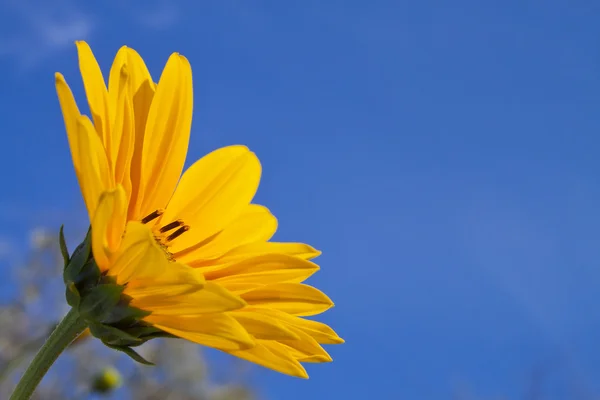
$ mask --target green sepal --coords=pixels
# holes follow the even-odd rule
[[[90,331],[94,336],[100,338],[105,344],[113,346],[129,346],[137,344],[142,344],[144,340],[125,331],[111,326],[97,323],[90,323],[89,325]]]
[[[89,230],[85,240],[77,247],[65,268],[63,273],[63,277],[65,284],[72,282],[76,284],[80,292],[84,291],[88,288],[97,284],[101,276],[101,272],[94,259],[91,252],[91,230]]]
[[[150,325],[146,326],[137,326],[127,329],[127,332],[146,341],[151,338],[158,337],[162,337],[161,334],[165,333],[165,332],[153,326]]]
[[[144,317],[150,315],[151,312],[139,309],[128,305],[129,301],[128,299],[123,299],[123,295],[120,301],[111,311],[110,315],[109,315],[101,321],[106,324],[111,324],[124,327],[131,326],[135,324]]]
[[[109,344],[105,343],[107,346],[116,350],[123,352],[133,359],[133,360],[146,365],[154,366],[155,364],[145,359],[135,351],[129,347],[125,346],[113,346]]]
[[[81,268],[67,268],[65,275],[68,282],[74,282],[82,293],[98,285],[101,278],[101,272],[94,259],[90,258]]]
[[[144,336],[140,336],[141,342],[130,343],[126,344],[131,347],[136,347],[141,345],[152,339],[161,338],[178,338],[178,337],[169,333],[162,331],[157,328],[153,328],[157,331],[152,331],[148,330],[148,333],[145,333]],[[137,331],[128,328],[127,332],[132,333]]]
[[[89,229],[84,241],[78,245],[68,263],[63,274],[65,283],[72,281],[76,282],[76,278],[80,271],[84,266],[90,258],[91,254],[91,229]]]
[[[59,233],[59,243],[61,254],[63,258],[64,262],[64,268],[66,268],[69,263],[70,259],[70,257],[66,243],[64,236],[64,225],[61,225]]]
[[[177,337],[150,325],[144,325],[140,324],[128,327],[122,328],[112,325],[97,323],[90,323],[89,327],[92,335],[101,339],[106,344],[112,346],[122,346],[135,347],[143,344],[147,341],[154,338],[163,338],[165,337],[174,338]]]
[[[89,322],[101,322],[109,318],[114,308],[120,301],[124,287],[116,284],[103,284],[91,288],[83,294],[78,310],[81,316]]]
[[[79,292],[76,286],[73,282],[69,282],[66,286],[66,299],[68,304],[72,307],[77,309],[79,307],[81,299]]]
[[[143,339],[146,341],[157,338],[179,338],[179,337],[164,331],[158,330],[157,332],[151,333],[144,336]]]

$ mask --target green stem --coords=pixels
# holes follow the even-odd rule
[[[36,355],[27,369],[11,395],[10,400],[25,400],[29,399],[48,370],[58,357],[69,345],[86,327],[86,323],[82,320],[73,308],[69,312],[57,326]]]

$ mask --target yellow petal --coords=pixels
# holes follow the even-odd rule
[[[196,292],[204,288],[205,284],[204,277],[199,271],[182,264],[170,261],[163,249],[159,247],[147,226],[137,222],[129,222],[118,253],[112,257],[112,264],[108,274],[115,277],[118,284],[126,284],[125,293],[133,298],[132,303],[138,304],[142,308],[150,310],[152,305],[178,302],[181,296],[185,301]]]
[[[189,256],[188,264],[194,267],[203,269],[203,271],[210,271],[222,269],[234,263],[253,257],[270,254],[284,254],[301,258],[307,260],[313,259],[321,254],[321,252],[306,244],[301,243],[261,242],[256,242],[237,247],[217,259],[211,260],[198,259],[192,260]]]
[[[142,161],[142,184],[143,196],[138,201],[142,200],[141,214],[148,214],[159,208],[165,208],[179,180],[185,161],[188,145],[192,119],[193,97],[191,68],[186,58],[174,53],[169,59],[163,71],[149,111],[144,137]]]
[[[120,72],[123,66],[127,65],[129,76],[128,82],[131,94],[135,96],[141,88],[147,85],[153,94],[156,85],[154,84],[150,74],[141,56],[134,50],[126,46],[122,46],[117,53],[112,65],[109,77],[109,94],[111,102],[116,101],[119,88],[121,84],[120,80],[121,76]],[[144,102],[146,105],[146,112],[142,113],[144,117],[143,121],[145,125],[148,110],[151,102]]]
[[[77,136],[78,142],[77,147],[79,151],[79,158],[81,165],[80,187],[87,207],[89,216],[91,221],[94,215],[101,194],[105,191],[114,189],[114,180],[100,139],[97,135],[91,122],[85,115],[78,118],[78,132]]]
[[[131,279],[125,291],[132,296],[138,298],[143,298],[149,302],[151,296],[159,296],[162,298],[168,298],[185,294],[201,289],[205,286],[206,282],[202,273],[198,270],[177,262],[162,263],[164,269],[154,271],[152,276],[146,277],[136,276],[134,280]]]
[[[270,369],[289,375],[307,379],[309,377],[302,365],[281,345],[276,342],[259,340],[255,347],[246,350],[234,351],[228,352],[235,356],[263,366]]]
[[[319,266],[309,261],[295,257],[282,254],[270,254],[247,259],[216,271],[207,271],[200,269],[205,275],[206,279],[213,280],[226,287],[229,284],[260,284],[264,285],[288,282],[300,283],[319,270]]]
[[[108,89],[109,101],[111,105],[111,113],[116,110],[116,107],[118,103],[119,94],[124,84],[121,78],[123,77],[122,73],[124,66],[127,70],[127,46],[122,46],[118,51],[115,57],[112,65],[110,70],[108,82]]]
[[[315,315],[323,312],[332,307],[333,303],[325,294],[311,286],[295,283],[280,283],[269,285],[243,294],[241,297],[251,306],[269,308],[287,312],[294,315],[303,316]]]
[[[135,124],[132,105],[127,84],[128,80],[127,66],[123,66],[120,72],[121,76],[121,86],[119,89],[117,103],[113,112],[115,116],[115,120],[112,132],[113,136],[112,138],[114,145],[112,151],[113,169],[115,176],[115,180],[117,184],[122,184],[127,194],[127,198],[130,198],[131,189],[130,166],[134,148],[134,138],[135,134],[134,129]]]
[[[92,246],[94,257],[99,268],[103,271],[107,271],[110,266],[109,259],[113,253],[117,251],[120,246],[122,236],[125,230],[127,206],[126,199],[126,195],[123,188],[119,185],[115,190],[104,192],[102,193],[92,221]]]
[[[257,339],[274,340],[292,340],[299,339],[299,336],[287,328],[276,319],[266,315],[242,309],[243,310],[230,312],[229,314],[242,324],[245,330]]]
[[[175,240],[170,247],[171,251],[175,253],[192,246],[215,234],[223,229],[238,217],[248,206],[258,187],[261,171],[260,163],[256,156],[244,146],[229,146],[214,151],[193,164],[183,175],[162,219],[165,224],[181,218],[190,228],[188,232]]]
[[[244,258],[251,256],[267,254],[285,254],[309,260],[317,257],[322,253],[309,245],[303,243],[281,242],[256,242],[237,247],[223,256],[220,261],[227,262],[231,262],[243,257]]]
[[[278,320],[283,324],[299,329],[308,334],[321,344],[340,344],[345,342],[332,328],[325,324],[320,322],[299,317],[291,315],[285,312],[277,310],[264,308],[249,307],[244,309],[263,316],[267,316]]]
[[[221,285],[225,288],[230,292],[238,296],[256,289],[263,287],[264,285],[260,283],[247,283],[244,282],[240,283],[228,283],[225,285]]]
[[[223,350],[238,350],[250,348],[254,346],[255,342],[241,324],[232,317],[222,313],[212,314],[193,316],[168,316],[152,314],[143,319],[152,324],[158,328],[177,336],[199,344]]]
[[[164,304],[168,301],[171,304],[178,301],[179,297],[186,296],[203,289],[206,284],[204,277],[199,271],[182,264],[170,261],[162,271],[157,270],[153,276],[149,277],[141,277],[137,276],[132,278],[125,289],[124,293],[135,299],[138,304],[142,303],[148,307],[157,304]]]
[[[152,310],[154,313],[162,315],[195,315],[211,313],[217,313],[239,309],[245,306],[245,302],[239,297],[234,295],[217,284],[210,282],[206,282],[203,288],[193,292],[171,297],[163,296],[144,297],[132,299],[131,304],[136,307],[147,310]]]
[[[79,63],[81,73],[88,102],[94,123],[94,127],[100,136],[105,149],[106,149],[109,160],[113,152],[110,133],[110,126],[111,122],[110,113],[110,107],[108,94],[102,73],[98,64],[88,44],[83,41],[76,41],[78,51]]]
[[[61,108],[65,125],[68,140],[71,152],[73,163],[77,178],[81,181],[81,163],[79,159],[78,138],[77,140],[78,130],[78,120],[81,115],[78,108],[72,93],[64,78],[60,73],[55,73],[55,85]]]
[[[238,217],[220,232],[209,240],[198,243],[191,247],[173,255],[177,260],[192,265],[194,261],[199,260],[214,259],[224,254],[234,248],[241,245],[258,241],[265,241],[271,238],[277,229],[277,220],[270,212],[267,208],[259,205],[249,204],[246,208]]]
[[[182,296],[203,289],[205,283],[201,279],[175,282],[171,283],[159,282],[150,279],[144,280],[134,280],[135,288],[132,288],[133,285],[128,285],[125,289],[124,293],[135,299],[139,303],[142,301],[147,304],[151,301],[154,303],[163,303],[165,299],[172,299],[173,297]]]
[[[318,344],[316,340],[302,330],[295,328],[291,328],[295,334],[299,337],[297,340],[281,340],[279,342],[288,347],[291,355],[301,362],[315,362],[320,363],[333,361],[328,353]]]
[[[109,275],[114,276],[118,284],[122,285],[140,279],[149,279],[158,277],[165,273],[170,265],[165,253],[157,244],[149,228],[140,223],[130,221],[127,225],[125,234],[122,240],[119,252],[111,259],[112,264],[109,271]]]
[[[119,50],[117,59],[115,59],[109,80],[109,93],[112,97],[112,92],[118,90],[120,78],[120,74],[117,74],[120,70],[122,63],[126,63],[127,67],[128,77],[129,94],[133,108],[134,124],[134,148],[132,156],[130,160],[131,198],[129,214],[129,220],[138,220],[146,216],[135,214],[140,211],[135,208],[138,203],[138,199],[141,199],[139,192],[143,189],[141,181],[142,177],[142,159],[143,147],[146,124],[150,107],[153,99],[156,87],[146,66],[139,54],[132,49],[124,47]]]

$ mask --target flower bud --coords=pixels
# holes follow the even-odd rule
[[[106,367],[98,374],[94,377],[92,385],[92,391],[98,393],[105,394],[110,392],[118,388],[122,385],[122,379],[121,375],[118,370],[112,367]]]

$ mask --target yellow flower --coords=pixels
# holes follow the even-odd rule
[[[262,166],[253,152],[241,145],[220,148],[200,159],[182,174],[191,129],[193,97],[191,68],[186,58],[178,54],[171,54],[157,85],[152,79],[141,57],[132,49],[124,47],[119,50],[111,68],[107,86],[94,56],[86,42],[77,42],[80,69],[93,122],[81,115],[63,75],[56,73],[56,85],[76,172],[91,222],[93,256],[102,274],[122,286],[131,306],[148,312],[142,321],[169,334],[212,347],[289,375],[308,377],[301,362],[326,362],[332,360],[320,344],[344,343],[328,325],[301,317],[317,315],[334,305],[321,291],[301,283],[320,268],[309,260],[321,254],[307,244],[269,242],[277,228],[277,220],[266,207],[251,203],[259,184]]]

